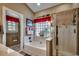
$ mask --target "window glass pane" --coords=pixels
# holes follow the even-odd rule
[[[11,27],[13,26],[8,26],[8,28]]]
[[[10,21],[8,21],[8,25],[12,25],[12,22]]]
[[[12,25],[9,21],[8,26],[11,25]]]
[[[9,29],[11,32],[12,28],[13,27],[8,27],[8,31]]]
[[[16,26],[16,23],[14,22],[11,24],[14,26]]]
[[[51,23],[47,21],[45,22],[37,23],[35,24],[36,28],[36,32],[35,30],[37,36],[38,35],[39,35],[40,32],[43,31],[45,32],[43,33],[48,32],[50,31],[50,27],[47,26],[51,26],[48,24]],[[47,30],[46,31],[46,29],[47,29]]]
[[[16,30],[15,26],[13,26],[13,30]]]
[[[11,21],[8,21],[8,25],[6,26],[8,26],[8,30],[10,31],[14,31],[12,32],[16,31],[16,23]]]
[[[13,30],[9,28],[8,30],[11,31]]]

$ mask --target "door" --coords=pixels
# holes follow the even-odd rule
[[[6,15],[6,30],[7,28],[6,33],[6,45],[9,47],[13,46],[21,44],[20,43],[20,25],[19,18],[14,17]]]

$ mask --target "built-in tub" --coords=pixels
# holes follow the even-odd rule
[[[27,41],[27,39],[25,39],[24,43],[24,47],[23,51],[28,54],[30,55],[37,56],[46,56],[46,40],[41,38],[36,38],[32,40],[32,42]]]

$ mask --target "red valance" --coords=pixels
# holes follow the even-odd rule
[[[16,18],[11,16],[6,15],[6,19],[7,21],[18,22],[16,23],[20,22],[19,19],[20,18]]]
[[[49,16],[47,17],[36,19],[33,20],[33,23],[43,22],[47,21],[51,21],[51,17]]]

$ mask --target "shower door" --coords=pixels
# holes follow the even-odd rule
[[[74,27],[72,22],[73,18],[73,10],[71,10],[67,11],[61,12],[56,15],[57,24],[58,28],[58,41],[57,39],[58,43],[58,47],[57,45],[58,53],[56,54],[61,55],[75,55],[76,51],[76,41],[75,37],[76,37],[74,34]],[[74,38],[73,39],[73,37],[74,37]]]

